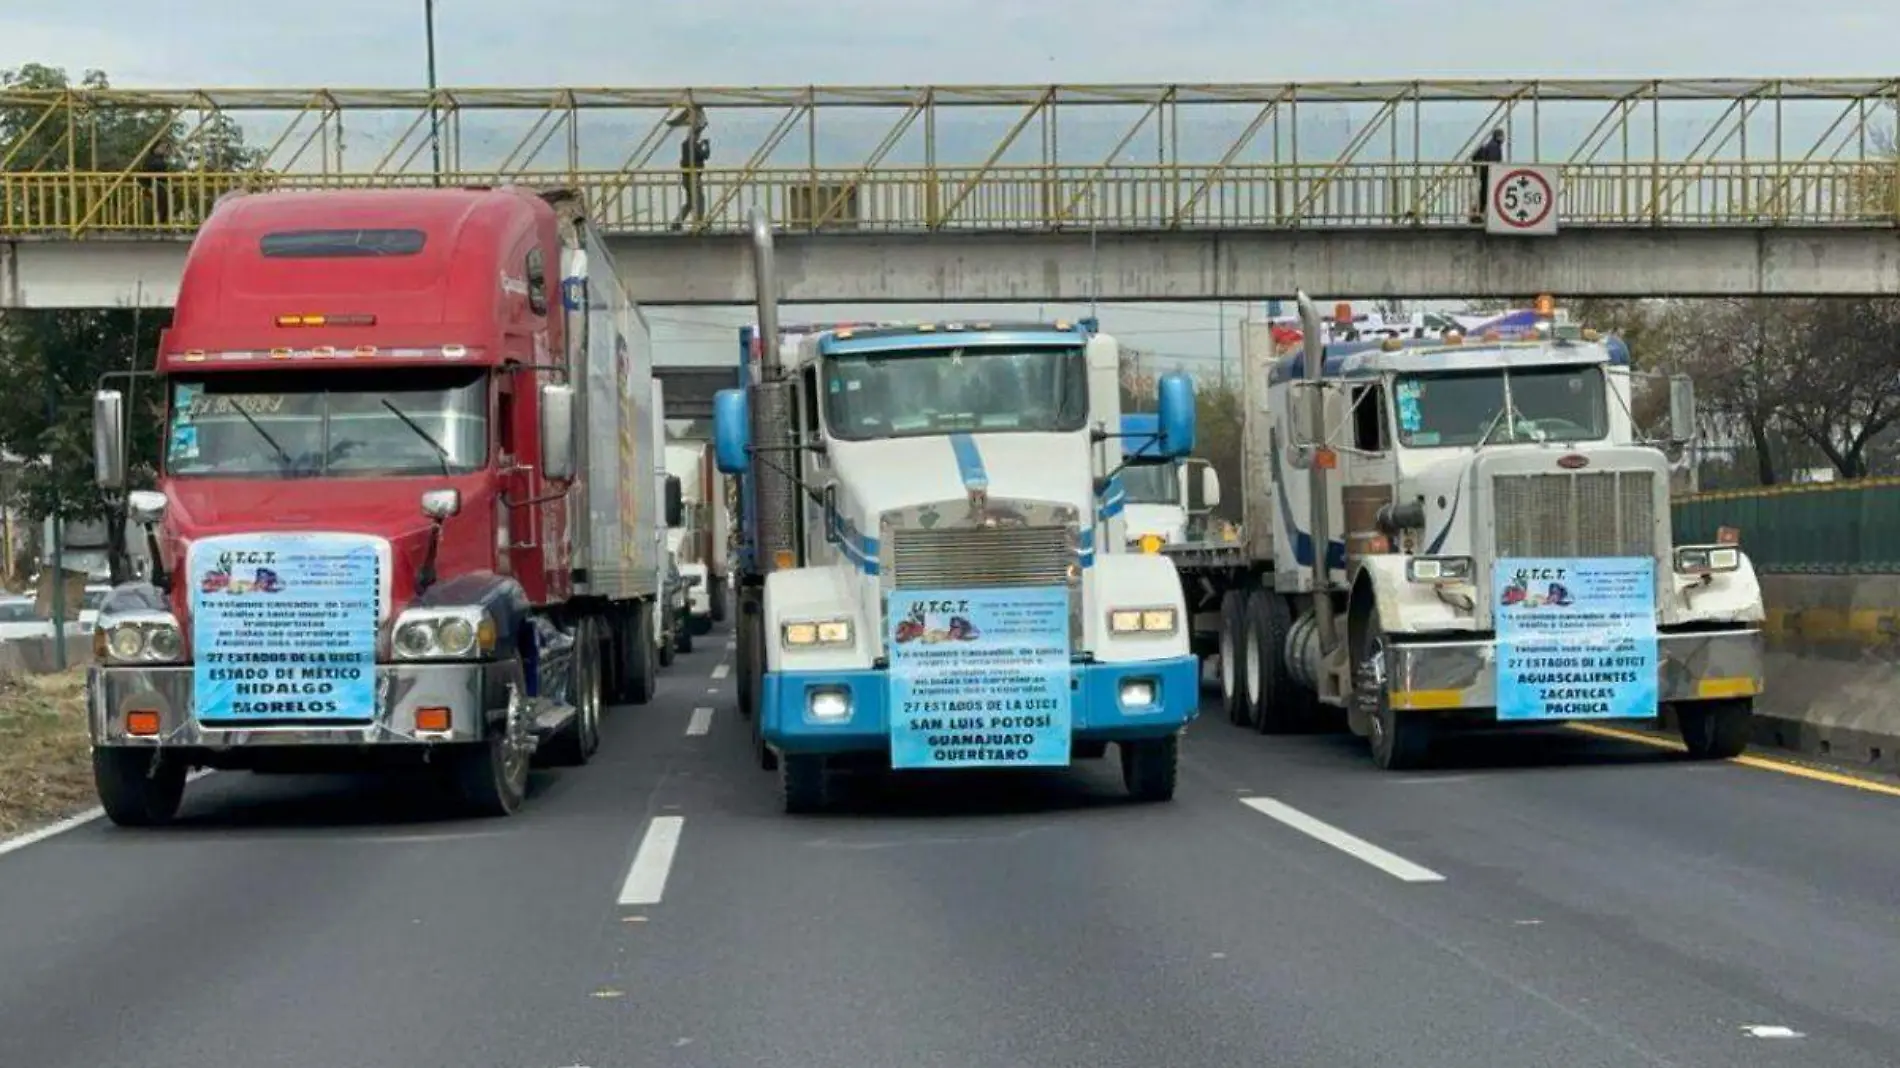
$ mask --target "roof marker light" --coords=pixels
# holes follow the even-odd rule
[[[292,350],[285,348],[276,348],[271,350],[269,354],[271,359],[286,359],[290,357]]]
[[[1400,351],[1403,347],[1403,343],[1401,339],[1394,337],[1388,337],[1382,341],[1381,348],[1383,351],[1390,352]]]
[[[191,350],[184,353],[183,358],[186,362],[204,362],[206,359],[206,353],[201,350]]]
[[[442,346],[442,353],[445,358],[454,359],[460,359],[466,356],[467,352],[465,346],[456,344]]]
[[[1054,325],[1056,330],[1061,331],[1069,331],[1073,329],[1073,324],[1065,320],[1057,320]]]
[[[935,331],[936,327],[935,324],[927,323],[922,323],[917,326],[917,331],[926,333]]]
[[[849,340],[854,334],[854,330],[847,328],[836,330],[835,337],[841,340]]]

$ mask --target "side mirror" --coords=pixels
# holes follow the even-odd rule
[[[836,483],[825,485],[822,495],[825,535],[827,542],[834,544],[842,544],[841,530],[841,519],[838,509]]]
[[[155,525],[161,522],[167,509],[167,499],[163,492],[145,490],[131,492],[127,496],[127,516],[130,521],[145,526]]]
[[[1196,444],[1196,401],[1192,378],[1180,372],[1162,375],[1157,384],[1157,412],[1161,435],[1160,450],[1168,458],[1180,458],[1192,454]]]
[[[421,496],[420,505],[422,513],[430,519],[440,522],[459,514],[461,502],[459,491],[452,488],[425,491]]]
[[[1671,441],[1678,444],[1685,444],[1694,439],[1696,427],[1696,408],[1693,383],[1687,375],[1671,375],[1669,382],[1669,413]]]
[[[539,429],[544,478],[553,481],[569,481],[575,477],[574,392],[570,385],[544,384],[540,391]]]
[[[748,396],[744,389],[726,389],[717,392],[714,399],[714,436],[716,467],[723,474],[746,474],[750,467],[750,425]]]
[[[677,476],[669,475],[665,479],[664,515],[666,528],[673,529],[681,527],[684,521],[684,512],[681,480]]]
[[[1210,511],[1218,507],[1221,501],[1220,484],[1217,472],[1210,463],[1201,467],[1200,472],[1201,505],[1203,509]]]
[[[117,390],[102,390],[94,394],[94,443],[95,481],[100,488],[110,491],[120,490],[124,487],[126,479],[123,427],[123,395]]]

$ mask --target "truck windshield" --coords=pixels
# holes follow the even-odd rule
[[[1602,439],[1607,433],[1606,388],[1601,370],[1595,365],[1398,375],[1394,397],[1400,443],[1408,447],[1472,447],[1487,439],[1489,444],[1540,441],[1572,442]],[[1503,418],[1507,377],[1513,412]]]
[[[858,353],[828,357],[824,370],[827,424],[833,437],[851,441],[965,432],[1074,432],[1085,426],[1088,412],[1087,376],[1083,350],[1079,348],[955,348]]]
[[[301,477],[381,477],[478,471],[487,461],[487,378],[480,368],[465,368],[318,372],[228,372],[172,380],[167,430],[166,472],[182,477],[296,478]]]
[[[1155,464],[1125,467],[1118,476],[1126,491],[1128,504],[1152,504],[1175,505],[1180,503],[1178,476],[1174,464]]]

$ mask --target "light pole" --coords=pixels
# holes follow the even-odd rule
[[[424,0],[425,32],[427,55],[427,77],[430,100],[431,140],[434,184],[440,186],[442,177],[442,165],[439,114],[435,97],[437,86],[434,12],[434,0]]]

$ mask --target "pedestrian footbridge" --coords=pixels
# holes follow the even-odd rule
[[[218,198],[234,191],[524,183],[583,189],[637,296],[649,304],[735,303],[750,299],[740,229],[755,206],[778,226],[785,300],[856,302],[1254,299],[1305,289],[1338,296],[1789,295],[1900,293],[1900,164],[1891,153],[1896,81],[1671,81],[1663,80],[1121,86],[991,86],[696,89],[78,91],[0,95],[0,222],[0,307],[166,305],[173,298],[185,243]],[[1490,131],[1504,129],[1508,146],[1485,197],[1470,156]],[[714,149],[705,169],[682,173],[677,144],[698,117]]]

